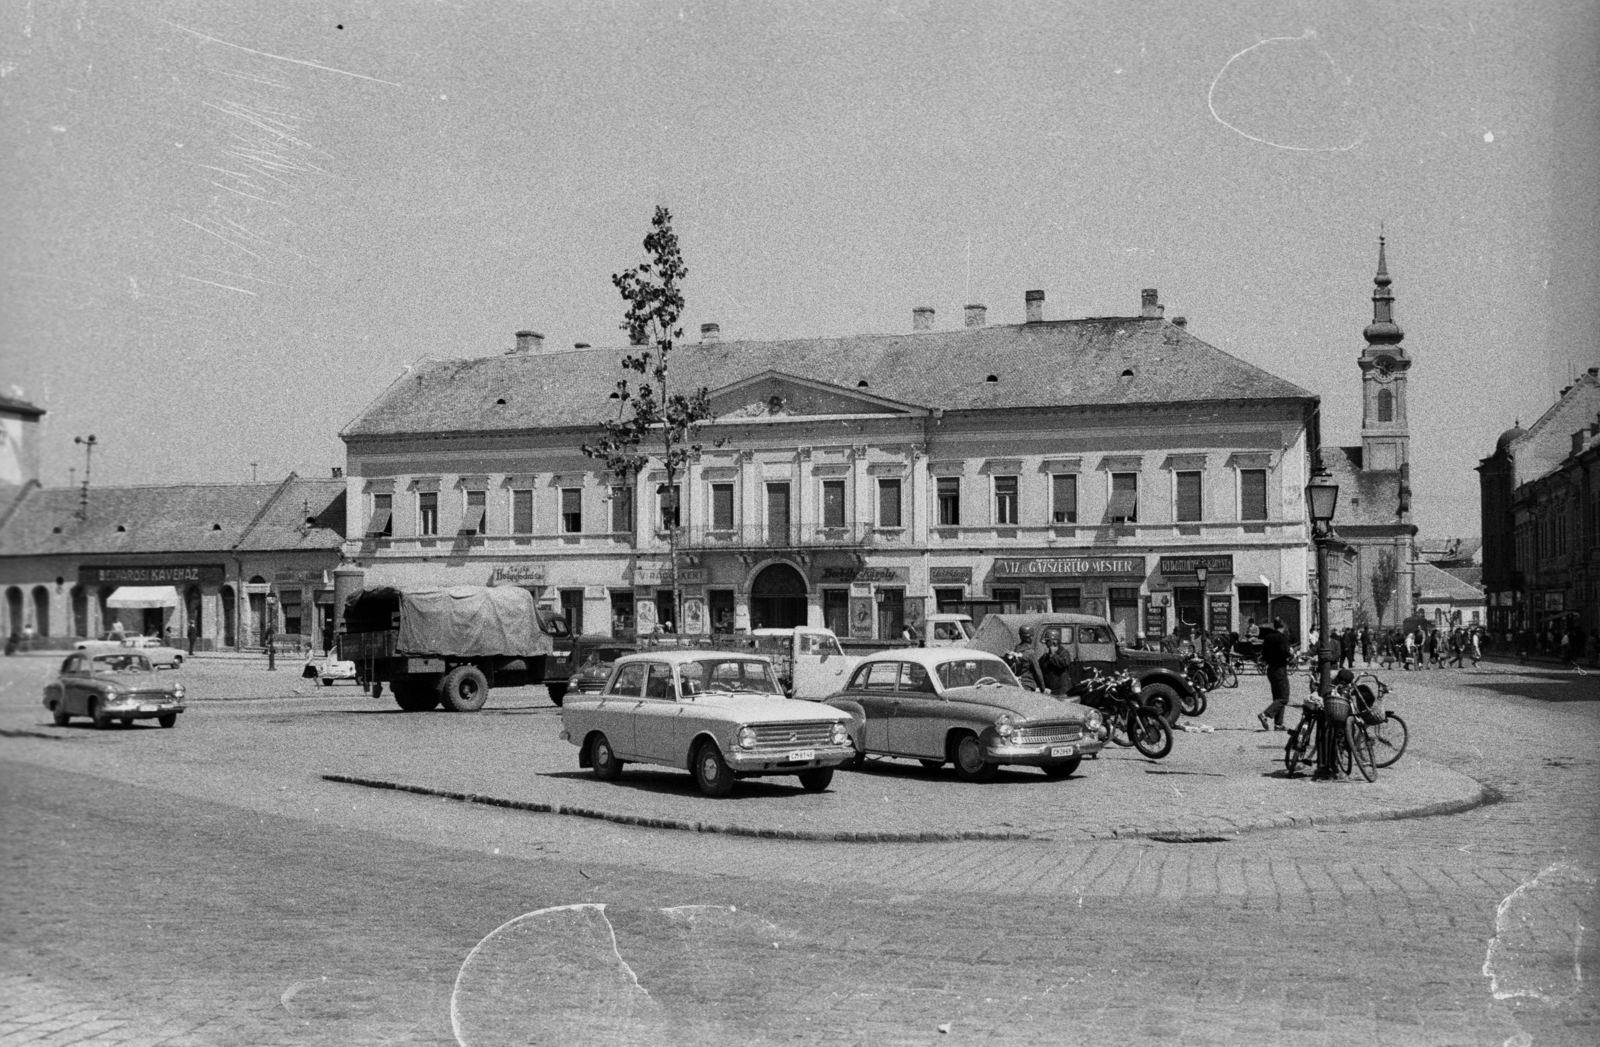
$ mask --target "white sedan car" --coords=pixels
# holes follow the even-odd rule
[[[75,643],[75,649],[89,651],[136,650],[154,667],[180,668],[186,656],[183,651],[164,644],[159,638],[135,635],[116,639],[109,636],[99,640],[86,640]]]

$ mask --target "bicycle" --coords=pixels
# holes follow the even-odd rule
[[[1346,776],[1355,769],[1369,782],[1375,781],[1378,767],[1373,738],[1360,718],[1354,711],[1354,686],[1349,683],[1334,685],[1333,692],[1325,699],[1314,693],[1308,697],[1302,711],[1302,719],[1290,733],[1286,742],[1284,757],[1287,773],[1294,777],[1299,766],[1316,762],[1322,732],[1329,729],[1336,719],[1330,720],[1327,706],[1336,702],[1344,703],[1346,711],[1341,726],[1332,735],[1330,742],[1333,747],[1332,757],[1335,767]]]
[[[1354,699],[1353,718],[1359,719],[1374,751],[1376,768],[1390,767],[1402,757],[1408,744],[1408,727],[1399,714],[1382,707],[1390,688],[1372,673],[1362,673],[1351,685]]]

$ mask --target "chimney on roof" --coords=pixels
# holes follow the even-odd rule
[[[586,349],[591,348],[591,344],[586,342],[575,342],[573,348],[576,349]]]
[[[986,306],[979,304],[970,304],[965,307],[965,326],[970,328],[986,326]]]
[[[701,324],[700,330],[701,334],[701,342],[704,344],[712,344],[720,342],[720,327],[718,323],[711,322]]]
[[[1164,308],[1159,301],[1158,289],[1152,288],[1146,288],[1141,291],[1141,316],[1145,318],[1161,318],[1164,313]]]
[[[522,355],[541,352],[543,348],[543,334],[529,330],[516,331],[516,344],[514,349],[508,351],[507,355]]]
[[[343,467],[337,466],[331,466],[331,478],[336,479],[340,479],[344,477]]]
[[[934,323],[935,311],[934,307],[920,306],[912,309],[913,331],[928,331],[933,329]]]
[[[1043,312],[1044,308],[1045,294],[1044,290],[1027,290],[1024,295],[1025,303],[1025,314],[1027,323],[1039,323],[1044,321]]]
[[[1173,319],[1172,323],[1179,328],[1186,328],[1187,324],[1187,316],[1178,316]]]

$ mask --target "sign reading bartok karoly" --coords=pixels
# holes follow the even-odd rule
[[[1142,576],[1146,573],[1144,556],[1112,555],[1090,555],[1018,558],[997,557],[994,563],[994,576],[999,577],[1023,578],[1027,577]]]
[[[841,583],[846,582],[909,585],[909,568],[904,566],[827,566],[821,568],[821,581],[825,583]]]

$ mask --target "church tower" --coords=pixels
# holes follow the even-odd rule
[[[1407,376],[1412,362],[1401,345],[1405,334],[1393,317],[1392,281],[1387,271],[1384,237],[1380,236],[1378,265],[1373,295],[1373,321],[1363,330],[1367,346],[1358,359],[1363,381],[1361,434],[1364,472],[1409,470],[1409,437],[1407,399]]]

